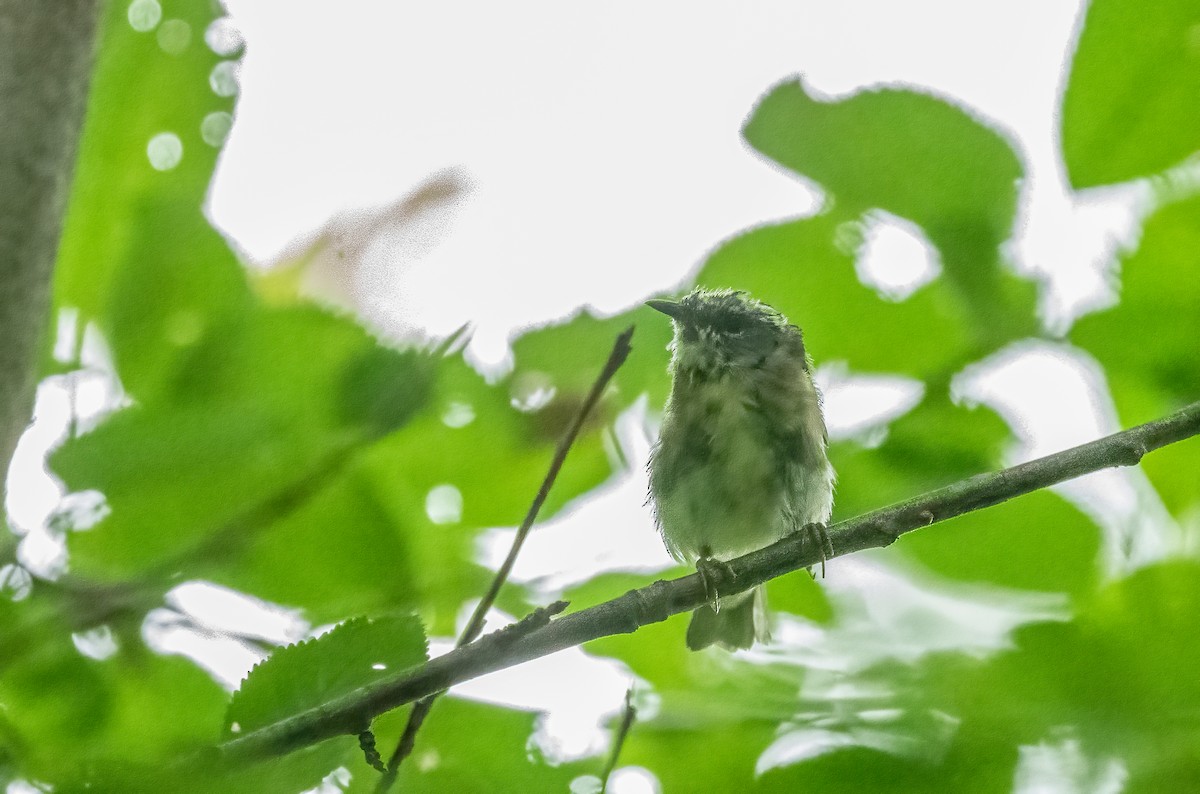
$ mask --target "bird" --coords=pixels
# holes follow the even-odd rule
[[[659,434],[649,459],[649,491],[656,525],[669,552],[676,560],[695,566],[707,586],[715,570],[729,560],[761,548],[797,531],[817,532],[824,554],[829,542],[824,529],[832,514],[835,474],[827,455],[828,439],[822,406],[801,330],[779,312],[741,290],[697,288],[678,300],[656,299],[646,305],[670,317],[674,328],[669,369],[672,380]],[[694,611],[685,637],[689,649],[699,650],[714,644],[729,650],[744,649],[770,639],[763,585],[744,592],[712,599]]]

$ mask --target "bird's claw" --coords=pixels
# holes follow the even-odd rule
[[[821,523],[810,523],[797,528],[794,532],[803,534],[806,543],[810,542],[816,544],[820,550],[821,566],[821,578],[825,578],[827,560],[834,556],[834,552],[831,539],[826,525]],[[812,571],[812,567],[808,567],[809,574],[815,576]]]
[[[732,581],[736,577],[728,563],[713,558],[709,556],[703,556],[696,561],[696,570],[703,584],[706,598],[714,612],[719,612],[719,597],[717,583],[724,581]]]

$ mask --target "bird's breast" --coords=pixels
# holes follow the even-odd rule
[[[651,473],[651,485],[663,537],[675,556],[691,564],[705,552],[719,558],[731,558],[765,546],[783,535],[786,478],[774,458],[770,420],[757,411],[747,392],[739,387],[730,377],[702,381],[692,380],[684,392],[673,395],[672,405],[665,420]]]

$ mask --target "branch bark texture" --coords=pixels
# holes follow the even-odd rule
[[[422,665],[221,745],[217,752],[226,759],[239,761],[284,754],[337,735],[354,734],[377,715],[467,680],[609,635],[634,632],[640,627],[695,608],[707,601],[705,586],[696,574],[669,581],[658,581],[612,600],[556,619],[528,633],[494,632]],[[909,500],[834,525],[828,531],[834,557],[890,544],[902,534],[1105,468],[1136,465],[1148,451],[1200,434],[1200,401],[1166,417],[1074,448],[996,472],[978,475]],[[743,591],[775,577],[822,562],[822,551],[807,533],[797,533],[760,550],[729,562],[730,577],[713,583],[721,596]]]
[[[0,261],[0,402],[0,461],[4,470],[31,416],[39,355],[47,322],[54,265],[85,109],[101,0],[55,0],[51,2],[0,0]]]

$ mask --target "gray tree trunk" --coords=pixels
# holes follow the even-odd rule
[[[102,0],[0,0],[0,473],[6,472],[16,443],[31,418],[38,363],[50,305],[52,276],[84,113]]]

